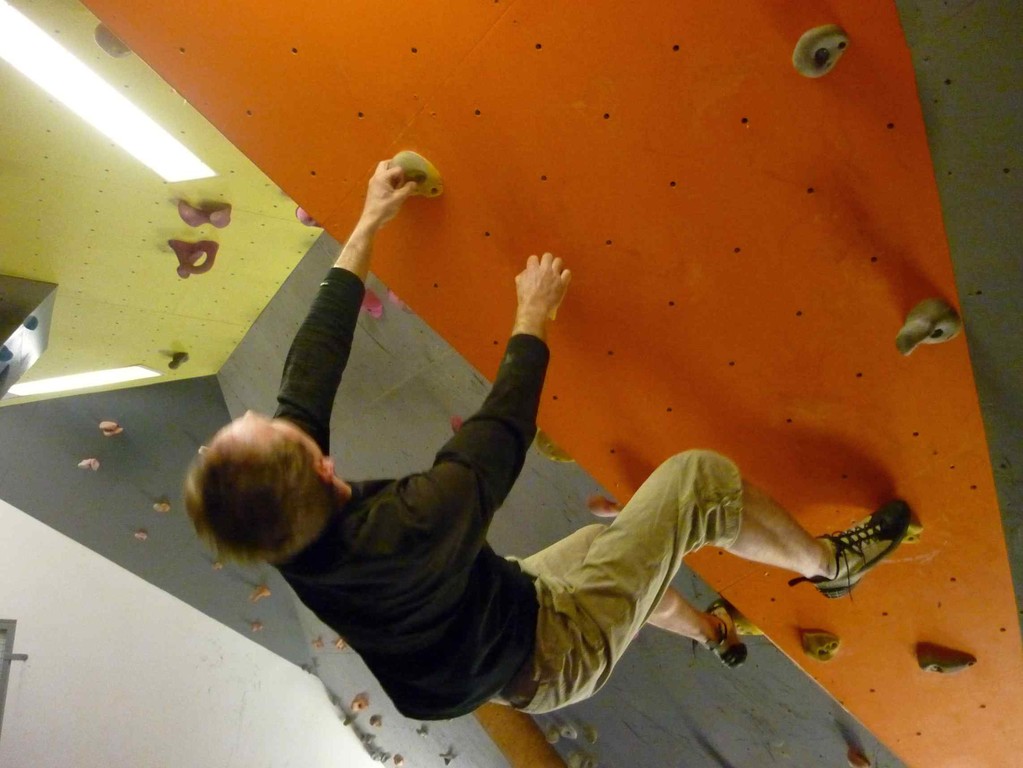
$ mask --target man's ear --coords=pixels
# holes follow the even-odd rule
[[[326,483],[333,484],[335,477],[335,467],[333,459],[328,456],[321,456],[315,463],[315,469],[316,473],[321,480]]]

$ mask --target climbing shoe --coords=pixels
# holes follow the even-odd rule
[[[893,500],[884,505],[867,518],[848,530],[818,537],[830,541],[835,548],[836,574],[832,577],[798,577],[788,582],[790,586],[806,581],[811,583],[827,598],[837,598],[848,594],[864,575],[897,547],[904,537],[910,522],[911,514],[909,506],[902,500]]]
[[[720,625],[718,634],[716,638],[703,645],[710,650],[728,667],[736,667],[742,664],[747,658],[747,646],[739,640],[735,624],[727,608],[726,602],[722,599],[716,601],[709,606],[706,612],[717,619]]]

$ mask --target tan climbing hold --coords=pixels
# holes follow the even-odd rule
[[[171,506],[169,502],[165,501],[159,501],[153,504],[153,509],[155,512],[163,514],[171,512]]]
[[[927,642],[921,642],[916,645],[916,654],[920,668],[927,671],[945,674],[950,674],[962,671],[976,663],[977,659],[970,653]]]
[[[270,597],[272,593],[268,586],[265,584],[261,584],[255,588],[249,597],[250,602],[255,603],[263,599]]]
[[[580,750],[570,754],[567,763],[568,768],[598,768],[598,762],[594,756],[584,751]]]
[[[316,649],[322,649],[324,646],[324,642],[322,636],[318,636],[311,641],[312,647]]]
[[[367,693],[360,693],[354,697],[349,708],[354,712],[359,712],[365,710],[369,705],[369,698]]]
[[[336,650],[343,650],[347,648],[347,644],[343,637],[338,636],[334,642],[334,646]]]
[[[792,58],[793,65],[800,74],[809,78],[818,78],[830,72],[848,47],[849,39],[843,29],[836,25],[826,25],[811,29],[802,35],[795,47]]]
[[[443,181],[437,168],[424,157],[412,151],[402,151],[395,155],[391,162],[402,168],[406,181],[414,181],[418,185],[412,195],[436,197],[443,193]]]
[[[910,544],[919,542],[922,536],[923,528],[923,524],[915,519],[911,519],[902,542],[904,544]]]
[[[405,760],[403,756],[399,754],[395,754],[393,757],[393,762],[396,768],[402,768],[405,764]]]
[[[214,561],[211,565],[213,571],[218,571],[222,570],[224,566],[222,562],[218,561]]]
[[[857,748],[851,745],[848,750],[847,757],[848,765],[852,768],[871,768],[872,764],[869,758],[868,758]]]
[[[553,745],[560,741],[561,735],[558,725],[552,724],[547,727],[545,731],[545,737],[548,743]]]
[[[962,322],[957,312],[944,300],[932,297],[917,304],[908,314],[905,322],[896,339],[896,346],[903,355],[909,355],[921,344],[938,344],[946,342],[958,335],[962,328]]]
[[[802,647],[807,655],[819,661],[830,661],[836,654],[840,645],[840,638],[829,632],[822,630],[803,630],[801,634]]]
[[[104,436],[111,437],[123,433],[123,428],[115,421],[104,420],[104,421],[99,422],[99,427]]]
[[[593,725],[585,725],[583,728],[583,737],[589,744],[594,744],[598,741],[599,733],[598,731]]]
[[[573,458],[553,441],[544,431],[538,429],[534,441],[534,445],[539,453],[543,456],[552,461],[566,463],[574,462]]]

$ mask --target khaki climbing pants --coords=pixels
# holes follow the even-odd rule
[[[615,665],[665,594],[685,555],[705,545],[728,547],[738,537],[742,508],[742,481],[737,467],[725,457],[706,451],[689,451],[670,458],[653,473],[610,525],[589,525],[519,563],[535,579],[539,608],[532,672],[538,691],[523,711],[541,714],[586,699],[606,684]]]

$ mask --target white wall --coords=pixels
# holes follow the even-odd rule
[[[28,662],[13,662],[0,743],[0,765],[4,768],[286,768],[358,768],[375,766],[350,730],[341,725],[318,679],[4,502],[0,500],[0,618],[17,620],[15,653],[28,653]]]

